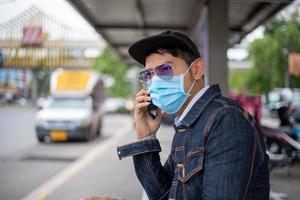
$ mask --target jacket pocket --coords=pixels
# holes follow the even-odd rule
[[[195,149],[191,151],[186,153],[184,160],[184,162],[180,165],[177,167],[181,168],[181,173],[179,173],[178,178],[181,182],[186,182],[195,174],[203,169],[204,151],[205,151],[204,147],[200,147],[202,148]]]

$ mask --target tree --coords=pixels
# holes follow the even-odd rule
[[[263,38],[257,39],[250,44],[249,51],[249,59],[253,62],[253,67],[247,72],[235,72],[231,75],[230,86],[237,89],[243,88],[243,89],[247,88],[249,92],[256,94],[259,93],[267,92],[275,87],[284,87],[284,81],[288,63],[288,52],[300,52],[300,24],[298,15],[293,14],[287,19],[283,19],[275,18],[266,24]],[[290,86],[293,88],[300,87],[300,77],[296,77],[290,76]],[[244,80],[240,80],[237,78],[239,73],[243,76]],[[234,85],[240,85],[240,88],[238,88]]]
[[[112,84],[107,88],[108,90],[109,96],[116,97],[123,97],[128,98],[131,94],[130,82],[127,80],[126,75],[129,68],[126,64],[122,63],[118,57],[109,47],[105,47],[102,52],[100,56],[96,59],[96,61],[94,65],[94,69],[107,77],[111,80],[112,80]]]

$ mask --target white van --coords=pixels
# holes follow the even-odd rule
[[[37,137],[40,142],[42,142],[76,140],[89,140],[94,137],[100,135],[101,131],[103,111],[102,110],[102,104],[104,100],[104,93],[103,82],[99,75],[92,71],[86,70],[56,70],[51,77],[51,96],[46,105],[36,114],[36,131]]]

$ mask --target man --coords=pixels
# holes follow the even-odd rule
[[[196,46],[187,36],[179,32],[167,31],[142,39],[130,46],[129,53],[135,60],[146,67],[139,75],[139,79],[148,87],[138,92],[135,99],[135,127],[138,141],[117,148],[120,159],[132,155],[136,174],[150,200],[167,199],[209,200],[214,199],[223,200],[227,199],[236,200],[242,199],[265,200],[269,199],[269,188],[268,157],[265,150],[265,145],[259,128],[254,119],[235,102],[222,96],[218,85],[205,86],[203,81],[204,69],[204,63]],[[171,153],[163,166],[160,161],[159,153],[161,149],[156,133],[160,126],[162,118],[162,111],[172,114],[176,112],[175,124],[175,133],[172,144]],[[156,112],[149,112],[149,106],[151,101],[158,107]]]

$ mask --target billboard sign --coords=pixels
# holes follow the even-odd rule
[[[289,74],[295,76],[300,77],[300,53],[291,53],[289,54],[288,63],[289,61],[288,68]]]
[[[29,46],[38,46],[42,45],[43,41],[43,34],[42,27],[38,26],[31,26],[29,27],[23,27],[22,44],[22,45]]]

